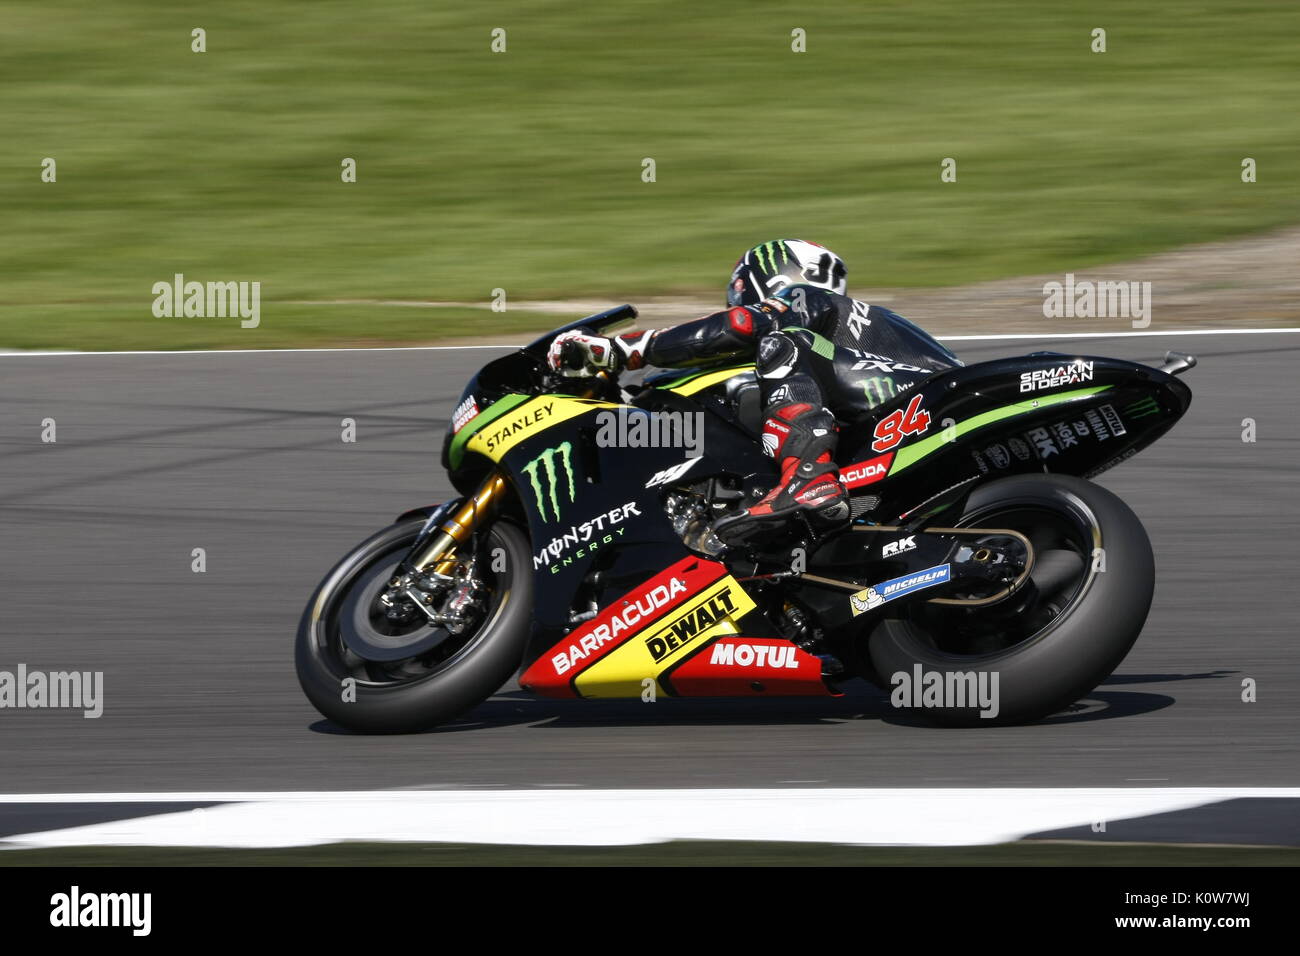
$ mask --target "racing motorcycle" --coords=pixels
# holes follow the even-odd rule
[[[820,538],[800,522],[774,541],[728,548],[712,532],[713,523],[777,484],[776,466],[761,448],[762,408],[752,363],[705,371],[665,371],[631,385],[607,377],[564,378],[548,367],[545,354],[554,335],[572,328],[609,336],[637,316],[623,306],[574,322],[484,366],[463,390],[445,437],[441,460],[459,497],[407,512],[346,555],[321,582],[304,611],[296,639],[296,667],[303,690],[322,715],[349,729],[375,733],[411,732],[451,721],[491,697],[513,676],[532,695],[561,698],[835,696],[848,678],[863,677],[934,722],[951,725],[1020,723],[1055,714],[1092,690],[1123,660],[1144,625],[1154,590],[1154,559],[1144,527],[1123,500],[1088,480],[1136,454],[1168,431],[1190,406],[1191,390],[1174,376],[1196,365],[1193,357],[1170,352],[1161,368],[1116,359],[1045,352],[945,369],[887,396],[841,427],[838,456],[853,515],[846,529]],[[699,426],[698,441],[630,441],[638,422],[645,433],[680,437],[689,421]],[[975,706],[976,681],[995,674],[996,707]]]

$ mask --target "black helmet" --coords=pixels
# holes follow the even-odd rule
[[[728,289],[728,305],[733,306],[752,305],[790,285],[810,285],[841,294],[846,292],[846,266],[841,258],[825,247],[803,240],[786,239],[767,242],[749,249],[735,266]]]

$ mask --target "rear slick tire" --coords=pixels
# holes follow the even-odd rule
[[[870,636],[869,653],[874,671],[881,676],[895,706],[914,707],[919,699],[918,717],[946,726],[985,726],[1031,722],[1057,713],[1088,693],[1113,672],[1128,653],[1144,626],[1154,592],[1154,559],[1146,531],[1132,510],[1113,493],[1081,478],[1056,475],[1024,475],[996,480],[973,491],[958,526],[1015,527],[999,521],[998,515],[1052,513],[1077,529],[1081,563],[1078,582],[1066,586],[1074,590],[1055,618],[1020,642],[992,653],[966,653],[936,646],[933,630],[917,629],[915,610],[882,622]],[[915,681],[918,664],[922,673],[939,672],[949,687],[949,674],[985,673],[985,687],[996,688],[996,714],[992,706],[952,706],[952,698],[944,698],[939,706],[928,706],[919,692],[905,693]],[[935,604],[920,613],[934,614]]]

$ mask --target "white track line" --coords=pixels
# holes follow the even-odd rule
[[[545,845],[632,845],[684,839],[781,841],[887,845],[977,845],[1011,841],[1038,832],[1175,811],[1238,798],[1300,798],[1300,788],[1171,788],[1049,789],[992,788],[986,789],[837,789],[409,791],[273,793],[64,794],[0,796],[0,803],[33,803],[179,801],[246,801],[213,807],[7,837],[3,842],[11,847],[53,847],[101,845],[267,847],[315,845],[346,841],[440,842]]]
[[[142,350],[130,351],[14,351],[0,352],[0,358],[21,357],[106,356],[145,356],[250,355],[300,353],[363,352],[390,352],[519,348],[528,343],[504,343],[491,345],[419,346],[395,347],[367,347],[247,349]]]
[[[1021,333],[981,335],[961,335],[937,336],[942,341],[969,341],[1026,339],[1035,340],[1170,336],[1300,333],[1300,328],[1255,328],[1251,329],[1199,329],[1156,331],[1142,330],[1090,333],[1047,333],[1043,334]]]
[[[282,349],[145,350],[127,351],[0,351],[0,358],[26,357],[106,356],[148,356],[245,355],[350,352],[386,352],[497,349],[510,349],[519,348],[528,343],[504,343],[506,344],[389,347],[286,348]],[[1051,340],[1064,339],[1093,339],[1131,337],[1266,334],[1283,334],[1300,333],[1300,328],[1252,328],[1248,329],[1200,329],[1157,331],[1131,331],[1079,333],[1013,333],[1005,334],[936,336],[941,341]]]

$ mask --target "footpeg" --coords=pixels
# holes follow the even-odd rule
[[[822,663],[821,675],[823,679],[828,679],[837,677],[843,675],[846,669],[844,664],[836,657],[828,653],[821,653],[816,655]]]

